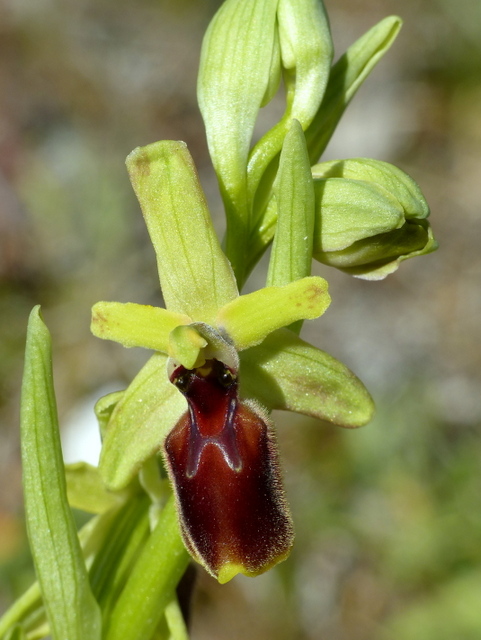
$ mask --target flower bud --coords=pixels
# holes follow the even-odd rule
[[[375,280],[382,279],[397,269],[400,262],[408,258],[434,251],[437,247],[428,222],[429,208],[417,184],[406,174],[394,166],[384,162],[361,158],[322,163],[313,167],[316,206],[313,255],[318,261],[364,279]]]

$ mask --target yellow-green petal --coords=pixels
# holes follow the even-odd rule
[[[195,321],[211,322],[219,308],[238,295],[237,286],[230,264],[222,251],[211,220],[206,201],[192,158],[184,142],[161,141],[133,151],[126,160],[132,184],[137,195],[156,254],[159,274],[164,299],[168,310],[187,315]]]
[[[225,331],[234,342],[238,350],[246,349],[261,342],[271,332],[299,320],[316,318],[323,314],[330,303],[330,299],[327,282],[321,277],[307,277],[281,287],[267,287],[249,294],[241,296],[224,306],[219,312],[216,321],[218,326]]]
[[[202,351],[208,344],[206,339],[196,330],[195,326],[179,326],[171,332],[169,339],[169,356],[182,365],[187,369],[191,369],[201,366],[206,361],[202,355]]]
[[[178,326],[189,324],[192,320],[186,315],[167,310],[163,308],[131,303],[105,302],[97,302],[92,309],[91,331],[96,337],[116,341],[127,347],[143,347],[167,353],[169,345],[169,333]]]

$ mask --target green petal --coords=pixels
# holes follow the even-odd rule
[[[168,380],[166,370],[167,357],[162,354],[155,354],[149,360],[132,382],[113,411],[105,436],[98,468],[107,487],[112,490],[122,489],[129,483],[139,470],[143,462],[160,450],[163,440],[187,408],[186,402],[182,395]]]
[[[53,382],[50,335],[41,317],[39,307],[35,307],[31,313],[28,326],[24,376],[22,385],[21,426],[22,464],[27,528],[32,553],[53,638],[68,638],[72,640],[101,639],[101,616],[99,607],[92,593],[73,517],[67,500],[66,487]]]
[[[125,499],[124,495],[108,491],[102,480],[97,467],[92,466],[85,462],[78,462],[78,463],[67,465],[65,471],[67,486],[67,492],[69,504],[73,507],[90,513],[94,513],[98,514],[103,513],[112,507],[117,506]]]
[[[169,334],[176,326],[189,324],[192,320],[186,315],[169,311],[163,308],[131,303],[105,302],[98,302],[93,306],[92,311],[91,331],[96,337],[116,341],[127,347],[144,347],[157,351],[168,352]]]
[[[326,147],[345,109],[359,88],[375,66],[388,50],[396,38],[402,25],[402,20],[396,16],[391,16],[382,20],[359,39],[341,56],[331,70],[328,85],[321,105],[312,123],[306,132],[306,137],[312,164],[316,162]]]
[[[224,306],[219,312],[217,319],[217,325],[223,329],[234,342],[238,350],[246,349],[261,342],[268,334],[275,330],[302,319],[313,319],[319,317],[326,310],[330,303],[330,297],[327,291],[327,283],[324,279],[317,277],[310,277],[301,279],[281,287],[269,287],[241,296]]]
[[[281,154],[278,174],[274,186],[274,191],[278,212],[278,218],[275,236],[270,258],[267,285],[272,286],[284,285],[304,277],[311,276],[312,248],[314,225],[314,210],[315,204],[313,182],[303,131],[298,121],[294,120],[290,130],[286,136]]]
[[[168,310],[187,315],[192,319],[209,323],[215,316],[217,309],[238,295],[236,283],[229,263],[222,251],[210,218],[204,194],[200,185],[194,164],[184,142],[162,141],[133,151],[127,158],[127,164],[132,184],[139,200],[156,255],[163,296]]]
[[[280,330],[270,335],[259,345],[240,353],[241,365],[240,374],[241,392],[245,397],[257,399],[270,410],[279,409],[297,412],[332,422],[341,426],[350,428],[362,426],[372,418],[374,405],[368,392],[360,380],[344,365],[328,354],[308,344],[287,330]]]

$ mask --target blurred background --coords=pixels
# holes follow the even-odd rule
[[[256,580],[239,577],[222,587],[200,570],[192,618],[192,640],[478,640],[481,636],[481,320],[481,4],[475,0],[327,0],[337,57],[371,26],[388,14],[399,14],[405,22],[401,35],[350,105],[324,158],[372,157],[397,164],[418,181],[432,209],[431,221],[441,249],[432,255],[408,261],[383,282],[365,282],[316,264],[315,272],[328,278],[333,302],[323,319],[305,325],[303,336],[349,365],[369,387],[379,408],[374,422],[358,431],[348,431],[291,414],[275,415],[287,489],[297,530],[297,542],[291,559]],[[34,580],[24,531],[18,432],[19,400],[26,324],[30,308],[39,302],[53,337],[55,381],[67,459],[96,461],[98,454],[92,407],[99,395],[126,386],[149,355],[97,340],[89,334],[90,306],[100,299],[161,304],[154,255],[124,168],[124,158],[134,147],[167,138],[186,141],[195,159],[220,235],[223,229],[221,206],[196,103],[196,77],[202,34],[220,2],[185,0],[0,0],[0,611]],[[263,286],[262,268],[252,276],[251,287]]]

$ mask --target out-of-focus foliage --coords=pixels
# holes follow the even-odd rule
[[[329,280],[333,304],[313,330],[306,322],[306,339],[334,354],[354,369],[372,390],[379,408],[374,424],[346,434],[328,425],[276,416],[288,490],[297,529],[297,541],[292,559],[257,580],[238,578],[223,588],[201,573],[193,613],[192,639],[369,640],[477,640],[481,635],[478,601],[481,576],[480,442],[481,330],[481,257],[479,246],[481,219],[481,18],[479,1],[353,0],[327,1],[337,54],[389,12],[401,15],[405,23],[397,42],[352,103],[323,159],[365,155],[396,164],[416,179],[430,204],[440,250],[420,261],[408,261],[384,283],[352,282],[349,277],[318,265],[317,272]],[[185,140],[192,152],[213,211],[220,206],[194,93],[202,33],[219,3],[158,0],[59,3],[4,0],[0,12],[0,488],[0,610],[24,590],[33,578],[23,535],[19,459],[18,416],[20,380],[27,315],[34,304],[41,303],[53,337],[55,379],[62,423],[70,408],[109,381],[121,388],[136,372],[147,355],[95,340],[89,333],[90,306],[100,298],[160,305],[154,256],[124,166],[124,157],[136,146],[167,138]],[[266,110],[264,132],[270,127],[269,109],[276,109],[276,100]]]

